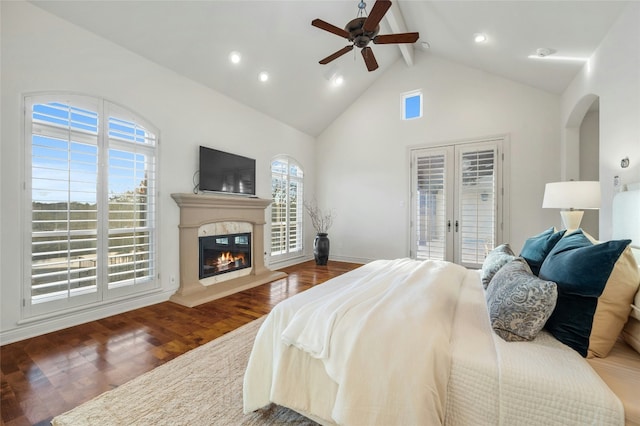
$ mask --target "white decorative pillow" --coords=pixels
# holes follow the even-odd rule
[[[494,275],[506,264],[516,258],[516,257],[508,244],[502,244],[490,251],[485,259],[482,266],[481,276],[483,287],[486,289]]]
[[[534,339],[538,333],[543,327],[555,308],[558,294],[556,284],[550,281],[545,281],[533,275],[525,259],[517,258],[502,267],[494,276],[487,291],[486,296],[491,324],[495,332],[506,341],[526,341]]]

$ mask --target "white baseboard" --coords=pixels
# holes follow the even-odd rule
[[[128,300],[101,306],[95,306],[91,308],[57,316],[44,318],[39,320],[30,321],[26,321],[20,324],[15,328],[0,332],[0,345],[8,344],[52,332],[104,318],[136,309],[167,301],[171,295],[175,292],[175,288],[142,296]]]
[[[376,259],[360,258],[361,257],[342,256],[334,256],[330,255],[329,260],[330,263],[332,260],[342,262],[361,264],[366,264],[371,262]]]
[[[292,258],[277,262],[269,263],[269,269],[276,270],[295,265],[309,261],[314,260],[313,256],[302,256],[300,257]],[[333,261],[342,262],[361,264],[366,264],[376,259],[370,259],[354,257],[342,256],[337,256],[329,255],[329,262]]]
[[[313,260],[313,256],[298,256],[300,257],[295,257],[269,263],[268,268],[272,270],[278,270],[287,267],[292,266],[309,261],[309,260]]]

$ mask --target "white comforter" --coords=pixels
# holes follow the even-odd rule
[[[332,415],[333,420],[341,424],[440,424],[444,416],[444,404],[450,357],[447,351],[436,349],[448,347],[458,294],[466,271],[463,267],[445,262],[417,262],[407,259],[377,262],[371,273],[344,286],[341,291],[321,297],[305,305],[297,311],[282,333],[283,343],[298,347],[323,362],[326,372],[337,385],[338,393]],[[412,375],[408,377],[399,373],[411,365]],[[414,341],[411,350],[404,350],[406,341]],[[396,389],[391,395],[387,389]]]
[[[505,343],[490,330],[478,273],[447,262],[401,260],[373,262],[281,302],[266,319],[256,338],[244,379],[244,410],[248,412],[274,403],[291,408],[323,424],[388,425],[522,425],[544,424],[580,425],[584,424],[621,425],[624,421],[621,404],[577,353],[546,335],[538,342]],[[547,371],[553,371],[553,380],[544,379]]]

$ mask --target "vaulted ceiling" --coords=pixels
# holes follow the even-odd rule
[[[381,68],[373,72],[368,72],[357,49],[326,65],[319,65],[318,61],[348,44],[345,39],[311,26],[311,20],[319,18],[341,28],[358,14],[358,0],[305,0],[291,1],[154,0],[124,1],[32,0],[33,4],[163,66],[226,95],[312,136],[318,135],[396,61],[405,61],[409,67],[413,56],[433,55],[487,71],[553,93],[561,93],[585,63],[576,61],[547,61],[527,58],[541,48],[549,48],[556,52],[549,56],[590,57],[628,2],[606,1],[451,1],[395,0],[381,25],[380,34],[405,31],[418,31],[421,39],[402,53],[397,45],[371,45]],[[228,56],[233,50],[243,55],[240,63],[232,65]],[[333,87],[331,76],[341,74],[345,80],[341,86]],[[487,41],[481,44],[473,43],[475,33],[486,33]],[[269,80],[263,83],[257,79],[261,71],[269,72]],[[370,0],[366,10],[371,11],[374,1]]]

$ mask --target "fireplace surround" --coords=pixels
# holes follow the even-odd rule
[[[191,307],[269,282],[285,277],[285,273],[268,269],[264,264],[264,236],[265,210],[272,200],[240,196],[205,194],[175,193],[170,195],[180,208],[179,240],[180,266],[180,279],[179,288],[170,300],[185,306]],[[242,268],[233,267],[221,273],[202,277],[200,264],[201,238],[212,237],[226,238],[230,236],[246,236],[250,244],[249,254],[250,266]],[[243,245],[244,239],[240,238],[239,245]]]

